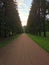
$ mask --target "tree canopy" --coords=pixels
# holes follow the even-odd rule
[[[33,0],[30,12],[28,19],[27,26],[27,32],[32,33],[32,34],[41,36],[41,32],[43,32],[44,37],[46,37],[46,24],[47,26],[46,21],[46,15],[49,14],[49,1],[45,0]],[[48,30],[47,29],[47,31],[48,31]]]
[[[5,37],[7,37],[11,35],[17,34],[22,32],[22,27],[21,22],[19,16],[17,5],[16,6],[15,1],[11,0],[0,0],[0,36]]]

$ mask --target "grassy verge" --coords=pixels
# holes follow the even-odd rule
[[[4,40],[0,40],[0,48],[1,48],[7,45],[8,43],[9,45],[9,42],[13,41],[13,40],[19,36],[20,35],[16,35],[14,36],[13,36],[9,38]]]
[[[44,49],[48,52],[49,52],[49,38],[47,38],[36,36],[29,34],[27,35],[33,40]]]

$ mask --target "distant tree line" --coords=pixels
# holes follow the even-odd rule
[[[0,37],[8,37],[12,35],[14,35],[22,32],[22,28],[21,23],[18,12],[18,9],[15,1],[13,0],[0,0]]]
[[[46,17],[47,14],[49,14],[49,1],[47,0],[33,0],[30,12],[28,19],[26,30],[26,32],[36,35],[42,36],[41,35],[42,31],[43,32],[43,36],[46,37],[46,32],[49,31],[49,21]]]

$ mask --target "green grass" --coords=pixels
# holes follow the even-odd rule
[[[4,47],[5,46],[18,37],[20,35],[16,35],[14,36],[13,36],[5,40],[0,40],[0,48]]]
[[[49,52],[49,38],[47,38],[36,36],[29,34],[27,35],[33,40],[44,49],[48,52]]]

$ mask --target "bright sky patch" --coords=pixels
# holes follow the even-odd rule
[[[21,17],[22,26],[25,26],[27,23],[27,21],[29,13],[32,0],[17,0],[18,8],[20,19]]]

